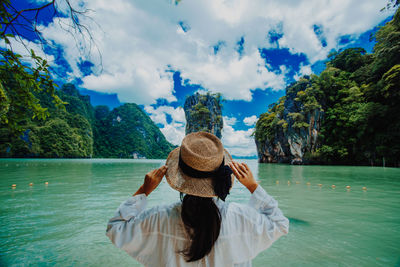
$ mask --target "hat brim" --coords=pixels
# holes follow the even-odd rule
[[[171,151],[166,161],[166,165],[169,166],[165,175],[167,181],[172,188],[180,192],[187,194],[203,197],[216,197],[213,186],[212,178],[195,178],[188,176],[182,172],[179,166],[179,156],[180,146]],[[224,148],[224,161],[225,165],[229,164],[232,160],[232,158],[228,151]],[[235,179],[234,174],[231,174],[232,182],[232,188]]]

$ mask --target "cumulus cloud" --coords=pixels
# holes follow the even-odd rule
[[[285,74],[269,70],[259,52],[259,48],[268,48],[276,45],[269,42],[268,32],[278,30],[282,36],[277,42],[281,48],[288,48],[293,53],[304,53],[311,64],[324,58],[331,49],[338,47],[339,36],[347,35],[354,38],[374,26],[389,14],[378,11],[382,6],[382,0],[360,1],[353,0],[323,1],[317,0],[299,1],[287,0],[283,1],[239,0],[231,1],[215,0],[193,1],[180,1],[177,6],[170,1],[138,1],[116,0],[111,3],[105,0],[94,0],[85,2],[87,8],[94,10],[92,17],[100,27],[95,26],[91,27],[93,36],[102,54],[103,71],[100,73],[99,58],[95,57],[88,59],[95,64],[92,75],[84,76],[79,70],[78,63],[84,60],[77,50],[75,41],[69,36],[59,31],[60,23],[53,23],[44,29],[45,36],[63,48],[64,56],[73,70],[69,75],[81,78],[85,88],[101,92],[117,93],[122,102],[134,102],[147,105],[155,102],[157,98],[164,98],[171,102],[175,100],[171,71],[180,71],[182,77],[211,91],[223,93],[225,99],[241,99],[251,101],[253,88],[280,90],[285,87]],[[238,42],[243,38],[244,42],[239,53]],[[83,19],[82,23],[92,25],[92,21]],[[315,31],[316,24],[319,30],[318,36]],[[310,70],[304,69],[304,74]],[[322,45],[321,38],[325,39]]]
[[[245,117],[243,121],[245,125],[250,126],[254,126],[258,119],[256,115],[253,115],[249,117]]]
[[[185,135],[185,127],[186,123],[184,111],[182,107],[175,108],[170,106],[160,106],[156,108],[150,105],[145,107],[145,111],[149,114],[151,119],[157,124],[161,124],[163,126],[159,128],[168,141],[175,145],[180,145],[182,140]],[[171,121],[169,124],[167,120],[167,115],[171,117]]]
[[[161,131],[169,142],[175,145],[181,145],[182,139],[184,138],[185,134],[185,124],[173,123],[171,124],[167,124],[163,126],[165,127],[160,128]]]
[[[309,65],[305,65],[301,64],[298,73],[295,74],[293,78],[296,80],[300,79],[298,78],[305,76],[303,75],[308,75],[312,74],[311,66]]]
[[[223,116],[223,123],[224,121],[222,136],[222,142],[224,146],[233,156],[242,157],[251,157],[257,155],[256,147],[254,139],[251,135],[255,128],[251,128],[247,130],[235,130],[232,125],[232,122],[237,120],[235,118]]]
[[[226,125],[231,126],[235,125],[237,121],[238,120],[234,117],[223,116],[224,126]]]

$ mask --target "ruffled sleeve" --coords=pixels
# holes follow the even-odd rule
[[[156,244],[147,238],[148,237],[147,228],[145,225],[145,215],[143,211],[145,210],[147,203],[147,198],[145,194],[139,194],[128,199],[120,204],[114,216],[109,221],[107,225],[106,234],[115,246],[124,250],[131,256],[137,259],[138,261],[143,263],[145,258],[151,254]]]
[[[278,239],[289,232],[289,221],[278,207],[278,202],[271,196],[259,185],[252,194],[247,204],[230,203],[228,217],[226,221],[227,227],[227,235],[230,236],[231,256],[235,264],[253,259],[257,254],[271,246]]]

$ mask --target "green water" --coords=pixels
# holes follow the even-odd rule
[[[139,266],[136,261],[112,245],[105,235],[106,224],[120,203],[132,194],[141,185],[145,173],[163,164],[162,160],[0,160],[0,242],[0,266]],[[272,164],[259,164],[255,161],[246,161],[265,189],[276,198],[285,215],[291,220],[290,233],[279,240],[270,248],[257,256],[253,261],[253,266],[400,266],[400,169],[371,167],[316,166],[295,166]],[[164,180],[159,187],[149,196],[149,206],[175,201],[179,199],[178,193],[171,189]],[[246,201],[249,197],[248,191],[236,182],[227,201]],[[332,183],[336,185],[336,189],[331,188]],[[351,186],[350,190],[345,189],[347,185]],[[13,190],[11,184],[17,184]]]

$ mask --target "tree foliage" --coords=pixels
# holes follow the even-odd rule
[[[222,102],[224,101],[220,93],[212,93],[208,92],[205,94],[201,94],[197,93],[194,95],[187,97],[185,101],[185,110],[187,122],[186,127],[186,133],[201,131],[211,132],[216,135],[220,137],[223,125],[222,116],[221,109],[222,111]]]
[[[88,36],[90,41],[92,40],[89,29],[80,23],[80,17],[85,16],[88,10],[78,10],[73,7],[69,0],[54,0],[40,4],[30,8],[22,9],[17,9],[15,4],[9,0],[2,0],[0,3],[0,42],[4,42],[5,47],[0,49],[0,95],[2,102],[0,106],[0,126],[7,128],[14,137],[19,135],[26,130],[23,126],[26,125],[26,117],[32,119],[37,118],[43,120],[47,118],[50,114],[47,108],[42,106],[38,95],[46,95],[50,97],[57,108],[63,107],[64,102],[60,99],[56,93],[57,84],[53,80],[50,73],[50,66],[47,60],[37,55],[37,51],[30,50],[27,45],[28,39],[33,39],[36,43],[41,44],[43,52],[48,42],[43,36],[39,26],[39,18],[42,12],[47,12],[51,14],[53,18],[59,17],[68,18],[71,22],[70,26],[65,32],[74,35]],[[15,42],[19,42],[29,52],[29,56],[23,57],[14,51]],[[67,6],[67,12],[61,12],[59,7],[62,2]]]
[[[41,94],[37,96],[49,114],[47,120],[40,120],[36,118],[26,117],[22,126],[25,130],[21,136],[14,136],[7,127],[0,127],[0,157],[35,157],[58,158],[82,158],[95,157],[130,158],[135,157],[158,158],[165,158],[174,147],[168,142],[158,128],[144,111],[135,104],[126,104],[111,111],[105,106],[92,107],[89,97],[81,95],[73,84],[66,84],[56,92],[58,97],[65,102],[65,109],[60,109],[55,106],[50,96]]]
[[[299,130],[303,127],[308,127],[307,114],[316,109],[322,110],[324,114],[319,136],[319,148],[314,155],[308,155],[318,162],[325,163],[356,164],[383,164],[395,166],[400,166],[400,29],[400,13],[398,9],[392,20],[378,30],[375,37],[377,41],[372,54],[367,54],[363,48],[350,48],[340,52],[331,54],[325,70],[318,76],[304,77],[287,88],[285,98],[272,105],[267,112],[261,115],[256,125],[255,136],[259,142],[272,141],[280,129],[284,129],[290,126]],[[282,119],[285,112],[285,105],[296,105],[300,108],[300,112],[287,114],[288,121],[283,122]]]
[[[104,106],[95,107],[95,114],[96,120],[94,130],[94,151],[95,157],[118,158],[118,157],[129,158],[135,157],[158,158],[166,158],[170,151],[174,148],[165,138],[159,129],[144,111],[136,104],[130,103],[121,106],[110,111]]]

